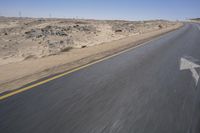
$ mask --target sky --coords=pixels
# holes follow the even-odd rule
[[[27,17],[43,17],[48,18],[46,17],[57,18],[73,18],[96,19],[111,19],[134,20],[145,20],[158,19],[177,20],[181,20],[200,17],[200,0],[0,0],[0,16],[6,16],[13,17],[11,16],[20,17],[18,16]]]

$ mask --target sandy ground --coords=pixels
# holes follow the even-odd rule
[[[20,20],[12,19],[12,21],[3,19],[0,25],[1,32],[0,51],[0,93],[11,91],[26,84],[51,75],[72,69],[74,68],[113,54],[122,50],[132,47],[162,34],[178,28],[183,24],[165,21],[130,22],[128,21],[106,21],[84,20],[47,20],[40,22],[30,19]],[[62,27],[76,27],[69,32],[60,32],[61,30],[54,29],[49,30],[48,28],[57,26]],[[39,29],[45,28],[46,26],[48,30],[43,33]],[[37,34],[34,32],[27,36],[26,34],[32,32],[33,29],[37,29]],[[69,35],[71,40],[66,41]],[[25,27],[19,29],[19,25]],[[14,32],[9,33],[9,29]],[[41,35],[44,39],[40,39]],[[79,25],[77,31],[77,24]],[[60,44],[61,40],[64,42]],[[19,42],[16,44],[12,42]],[[23,25],[27,25],[27,27]]]
[[[177,24],[177,25],[165,29],[159,30],[152,32],[146,33],[142,35],[137,35],[129,37],[119,40],[106,43],[102,43],[101,45],[97,45],[92,47],[87,47],[83,49],[73,49],[69,52],[65,52],[65,53],[53,56],[49,56],[44,58],[40,58],[36,60],[35,59],[22,61],[20,62],[12,63],[0,66],[0,93],[1,93],[15,89],[20,87],[26,84],[37,80],[42,78],[74,68],[95,60],[99,59],[106,56],[111,55],[122,50],[132,47],[149,40],[155,37],[160,35],[178,28],[182,25],[181,24]]]
[[[49,56],[61,54],[69,51],[76,48],[83,48],[101,44],[102,43],[109,42],[114,40],[118,40],[126,37],[135,35],[142,34],[153,31],[170,27],[176,24],[175,22],[166,21],[162,20],[146,21],[124,21],[114,20],[110,21],[106,20],[87,20],[65,19],[46,19],[16,18],[8,18],[0,17],[0,65],[9,64],[9,63],[18,62],[26,60],[42,58]]]

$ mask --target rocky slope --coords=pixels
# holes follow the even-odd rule
[[[44,19],[22,18],[12,18],[0,17],[0,65],[29,59],[34,59],[62,53],[63,52],[67,52],[74,48],[83,48],[95,45],[98,45],[102,43],[120,39],[129,36],[141,34],[161,29],[175,25],[177,23],[173,22],[160,20],[150,21],[134,21],[102,20],[87,20],[65,19]]]

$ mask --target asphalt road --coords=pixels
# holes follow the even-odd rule
[[[130,51],[75,72],[39,86],[32,89],[0,101],[0,132],[3,133],[200,133],[200,85],[192,70],[188,69],[181,70],[180,67],[182,58],[194,60],[196,64],[200,64],[200,25],[196,24],[186,24],[183,28],[166,34],[146,44],[136,48]],[[200,69],[195,67],[195,71],[199,74]]]

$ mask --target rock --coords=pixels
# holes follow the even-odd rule
[[[123,31],[119,29],[114,31],[117,33],[117,32],[121,32]]]
[[[62,49],[61,48],[61,52],[66,52],[70,51],[73,47],[69,46],[67,47],[66,47]]]
[[[37,38],[41,38],[43,36],[40,34],[35,37]]]
[[[41,29],[42,32],[45,36],[50,35],[64,36],[67,36],[67,34],[63,31],[67,30],[61,27],[53,26],[55,27],[49,26],[44,27],[46,28]]]
[[[87,46],[86,45],[82,45],[81,48],[86,48]]]
[[[65,42],[62,40],[61,39],[60,44],[63,44]]]
[[[40,29],[32,29],[29,31],[25,32],[27,38],[34,38],[32,37],[38,38],[42,37],[42,33]]]
[[[159,29],[162,29],[164,27],[160,24],[158,25]]]
[[[61,36],[67,36],[67,34],[65,32],[61,31],[56,31],[56,35]]]
[[[79,27],[79,25],[74,25],[76,26],[72,26],[75,28]]]
[[[76,29],[76,31],[77,31],[90,33],[91,32],[96,32],[97,30],[95,29],[97,28],[92,25],[76,25],[72,27]]]

